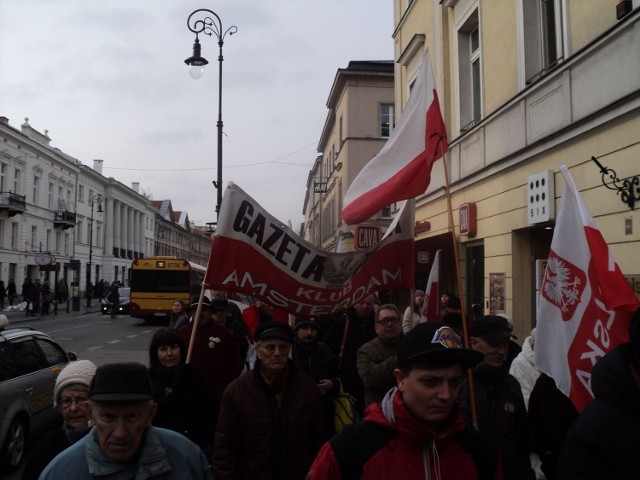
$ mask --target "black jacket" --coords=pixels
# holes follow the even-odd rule
[[[597,479],[617,480],[640,478],[640,390],[638,373],[633,371],[631,361],[633,357],[630,344],[622,344],[604,356],[593,368],[591,379],[591,386],[595,398],[577,418],[567,434],[560,456],[558,467],[558,478],[565,480],[578,479],[582,480]]]
[[[481,365],[474,370],[473,377],[479,431],[482,436],[499,450],[504,468],[504,480],[535,480],[535,475],[530,464],[530,456],[529,433],[526,409],[520,385],[517,380],[503,369]],[[471,424],[471,413],[469,403],[468,385],[466,381],[462,388],[459,401],[462,413],[467,423]]]

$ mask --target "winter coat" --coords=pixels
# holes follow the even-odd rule
[[[632,363],[632,353],[631,344],[622,344],[605,355],[593,368],[591,379],[591,386],[595,398],[577,418],[567,434],[560,456],[558,467],[558,478],[564,480],[578,479],[583,480],[596,479],[619,480],[640,478],[640,378],[638,374],[639,360]]]
[[[184,435],[202,448],[205,449],[211,445],[213,438],[213,432],[215,425],[215,412],[211,407],[212,401],[200,372],[196,370],[190,365],[181,364],[171,368],[159,367],[150,372],[154,387],[153,396],[158,406],[157,412],[152,422],[154,426],[170,429]]]
[[[534,480],[535,476],[530,464],[530,455],[529,432],[525,406],[520,386],[517,380],[503,369],[480,364],[473,372],[473,377],[479,432],[488,441],[498,448],[503,462],[504,470],[504,479],[509,480]],[[471,416],[469,402],[468,385],[466,381],[462,388],[459,401],[463,415],[467,423],[471,424]]]
[[[440,478],[445,479],[475,480],[479,478],[476,465],[471,456],[457,439],[456,434],[465,430],[465,423],[456,405],[440,430],[436,431],[424,424],[417,421],[405,408],[401,392],[393,388],[380,404],[372,404],[367,410],[365,420],[396,431],[387,443],[369,456],[362,467],[361,479],[366,480],[409,479],[415,480]],[[343,476],[336,459],[336,455],[330,443],[325,443],[311,467],[307,479],[312,480],[341,480]],[[477,436],[473,448],[482,449],[484,459],[492,458],[496,465],[495,479],[502,479],[496,450],[482,444]],[[354,458],[363,453],[359,451],[357,445],[349,443],[354,452],[344,452],[342,456]]]
[[[397,348],[397,344],[390,344],[383,342],[378,336],[371,341],[364,344],[357,352],[357,368],[365,389],[365,406],[369,406],[372,403],[382,401],[386,393],[397,384],[393,372],[397,364],[396,356]]]
[[[339,392],[340,385],[338,375],[340,371],[339,361],[331,349],[326,345],[320,342],[306,343],[300,341],[296,338],[293,348],[293,362],[299,369],[310,377],[316,383],[324,379],[332,380],[333,386],[332,390],[321,396],[323,407],[325,441],[335,433],[333,400]]]
[[[123,464],[111,461],[100,448],[95,427],[87,435],[59,455],[49,464],[40,477],[41,480],[58,480],[62,479],[85,480],[99,479],[104,480],[146,480],[150,479],[165,480],[208,480],[212,479],[207,459],[198,447],[183,436],[172,431],[149,426],[142,441],[142,448],[132,464]]]
[[[41,436],[31,450],[28,459],[25,463],[25,469],[23,473],[22,480],[37,480],[44,469],[58,454],[72,445],[63,425],[59,425]],[[88,427],[84,433],[85,436],[90,430]]]
[[[298,370],[292,362],[288,362],[288,374],[284,384],[282,401],[279,406],[272,385],[267,384],[260,372],[261,363],[258,359],[253,370],[244,372],[241,376],[229,385],[224,394],[216,431],[212,461],[215,479],[254,480],[303,480],[321,444],[324,433],[321,400],[315,382]]]
[[[402,329],[405,334],[412,330],[416,325],[420,323],[421,317],[421,313],[414,308],[413,313],[409,305],[405,310],[402,321]]]
[[[540,372],[534,364],[532,342],[532,337],[528,336],[525,340],[522,346],[522,350],[513,361],[509,370],[509,373],[518,380],[525,403],[528,409],[530,395],[540,374]]]

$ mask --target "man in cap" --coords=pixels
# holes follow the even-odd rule
[[[516,379],[506,371],[506,361],[511,332],[506,318],[494,315],[487,315],[475,321],[469,331],[471,347],[484,355],[484,359],[473,372],[473,384],[479,432],[486,441],[494,445],[500,452],[504,468],[504,479],[509,480],[535,480],[535,474],[530,465],[530,451],[529,432],[526,409],[520,385]],[[467,384],[464,384],[460,399],[460,405],[466,421],[471,425],[472,417]]]
[[[394,304],[384,304],[375,312],[375,330],[377,334],[376,338],[364,344],[357,352],[357,368],[365,389],[364,396],[366,408],[372,403],[382,401],[386,392],[396,384],[394,373],[396,366],[396,354],[399,342],[403,334],[403,330],[399,309]]]
[[[89,386],[96,370],[96,366],[90,360],[79,360],[68,364],[57,377],[54,389],[54,407],[59,410],[63,418],[63,424],[51,430],[41,437],[31,450],[22,479],[27,480],[37,480],[42,471],[54,457],[86,435],[90,429],[90,410],[88,404],[88,394]]]
[[[338,359],[329,346],[318,341],[319,326],[317,322],[305,317],[296,317],[293,329],[295,337],[293,345],[293,353],[292,357],[294,364],[316,382],[318,390],[322,398],[325,424],[325,440],[329,438],[335,434],[333,401],[340,389],[340,381],[338,377],[340,366]]]
[[[230,304],[238,308],[236,304],[230,301],[224,296],[214,296],[212,299],[212,318],[214,322],[225,327],[231,331],[234,336],[243,364],[247,361],[247,353],[249,349],[249,341],[247,327],[243,319],[241,314],[237,318],[230,313]]]
[[[200,448],[179,433],[150,426],[158,406],[152,399],[153,386],[148,371],[144,365],[137,363],[116,363],[99,366],[90,385],[88,396],[92,420],[95,426],[87,435],[55,458],[39,477],[43,480],[85,480],[98,478],[111,479],[212,479],[209,465]]]
[[[368,408],[365,419],[355,425],[347,427],[322,447],[307,476],[309,480],[336,480],[352,478],[373,479],[405,478],[502,479],[496,450],[483,444],[477,432],[465,424],[456,404],[466,369],[474,366],[483,358],[480,353],[462,347],[461,339],[452,329],[438,322],[420,323],[401,340],[397,354],[398,367],[394,370],[397,386],[390,390],[380,404],[374,404]]]
[[[233,334],[225,327],[213,321],[213,309],[209,299],[204,296],[192,349],[190,363],[200,371],[207,385],[214,402],[213,409],[216,413],[219,408],[223,392],[229,383],[240,375],[243,365]],[[190,345],[191,337],[194,331],[194,321],[178,329],[186,345]],[[191,313],[195,316],[199,302],[195,300],[191,306]]]
[[[247,371],[229,385],[224,394],[216,431],[213,453],[213,466],[215,479],[255,480],[266,479],[303,479],[323,440],[323,420],[321,400],[316,383],[306,375],[298,370],[289,357],[294,335],[290,325],[275,321],[268,321],[259,325],[255,332],[257,359],[253,370]]]

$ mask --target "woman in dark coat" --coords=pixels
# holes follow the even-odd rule
[[[206,452],[210,450],[215,422],[213,416],[212,401],[208,393],[207,388],[199,372],[189,365],[185,364],[187,349],[180,335],[172,328],[160,328],[152,338],[149,350],[150,368],[150,373],[154,386],[154,399],[158,405],[158,410],[153,422],[154,426],[165,428],[181,433],[198,445]]]

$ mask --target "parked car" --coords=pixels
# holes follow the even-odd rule
[[[78,357],[72,352],[67,352],[48,335],[27,327],[9,328],[7,319],[4,315],[0,317],[0,470],[9,472],[17,469],[23,459],[27,441],[38,436],[61,422],[61,415],[53,408],[53,390],[57,376],[68,362]]]
[[[130,299],[130,287],[119,287],[118,290],[119,301],[116,314],[121,315],[129,315]],[[109,297],[102,299],[101,304],[101,310],[103,314],[111,314],[112,303],[107,299]]]

